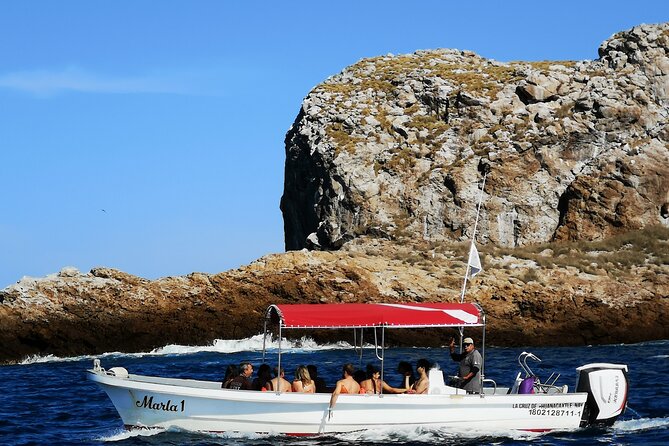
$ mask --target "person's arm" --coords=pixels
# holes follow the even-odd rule
[[[472,366],[471,369],[470,373],[469,373],[465,376],[463,378],[464,381],[467,381],[471,379],[476,376],[480,369],[476,366]]]
[[[341,380],[337,382],[337,383],[331,397],[328,409],[328,420],[332,416],[332,412],[336,403],[339,394],[341,393],[342,382]]]
[[[450,354],[451,358],[455,361],[459,361],[463,359],[466,355],[465,353],[455,353],[455,342],[454,338],[451,338],[449,345]]]
[[[400,389],[392,387],[389,385],[384,381],[382,381],[382,387],[384,391],[384,392],[389,393],[399,394],[400,393],[406,393],[409,389],[406,388]]]
[[[451,353],[451,355],[450,355],[453,360],[457,362],[461,361],[466,355],[465,353]]]
[[[303,389],[303,384],[301,381],[297,380],[294,380],[292,384],[292,391],[295,392],[303,392],[304,388]]]

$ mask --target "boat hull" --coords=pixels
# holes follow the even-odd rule
[[[579,427],[588,393],[468,395],[464,394],[392,395],[340,395],[330,417],[328,413],[330,394],[311,394],[241,391],[220,388],[220,383],[129,375],[125,377],[111,376],[103,371],[89,370],[88,378],[97,383],[108,395],[126,426],[168,428],[172,427],[196,431],[223,432],[229,431],[292,434],[318,434],[373,429],[413,427],[446,428],[456,431],[470,430],[483,431],[515,430],[542,431],[575,429]]]

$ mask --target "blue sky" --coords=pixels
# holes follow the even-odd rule
[[[112,267],[150,279],[196,271],[216,273],[246,264],[263,255],[283,251],[283,225],[279,205],[283,186],[284,136],[298,112],[302,100],[314,86],[362,58],[436,48],[468,49],[497,60],[576,60],[596,58],[599,44],[616,32],[638,24],[669,21],[669,5],[664,1],[415,1],[267,1],[17,1],[0,1],[0,289],[25,275],[39,277],[72,265],[85,272],[96,266]]]

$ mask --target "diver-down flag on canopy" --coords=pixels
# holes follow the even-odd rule
[[[482,271],[482,268],[478,251],[474,243],[472,242],[469,255],[468,265],[470,268],[470,272],[469,277],[473,277],[477,274]]]

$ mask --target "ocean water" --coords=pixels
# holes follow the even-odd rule
[[[86,379],[85,369],[91,368],[93,357],[58,358],[49,356],[29,358],[20,364],[0,366],[0,444],[5,445],[275,445],[381,445],[390,444],[413,445],[579,445],[584,444],[669,445],[669,340],[641,344],[527,349],[543,360],[532,368],[544,380],[553,372],[562,373],[558,383],[573,387],[576,377],[575,367],[592,362],[616,362],[629,364],[630,392],[627,413],[611,427],[541,434],[514,432],[453,434],[447,431],[425,429],[370,431],[310,437],[230,433],[212,434],[172,430],[124,430],[121,420],[104,392]],[[109,353],[97,356],[105,368],[123,366],[133,373],[200,379],[220,380],[227,364],[249,360],[257,367],[262,361],[262,337],[234,341],[219,341],[207,347],[169,346],[144,354]],[[351,362],[364,366],[368,362],[374,362],[373,349],[364,349],[362,360],[347,343],[318,345],[308,339],[292,343],[282,357],[282,363],[288,372],[300,364],[317,364],[321,375],[331,385],[339,375],[342,363]],[[415,361],[423,356],[435,362],[448,374],[455,373],[456,364],[449,359],[446,349],[404,348],[387,350],[385,381],[398,386],[401,378],[393,370],[399,360]],[[516,359],[522,348],[490,348],[486,352],[486,377],[495,379],[499,385],[509,386],[519,369]],[[265,360],[272,365],[276,363],[276,349],[272,345]]]

